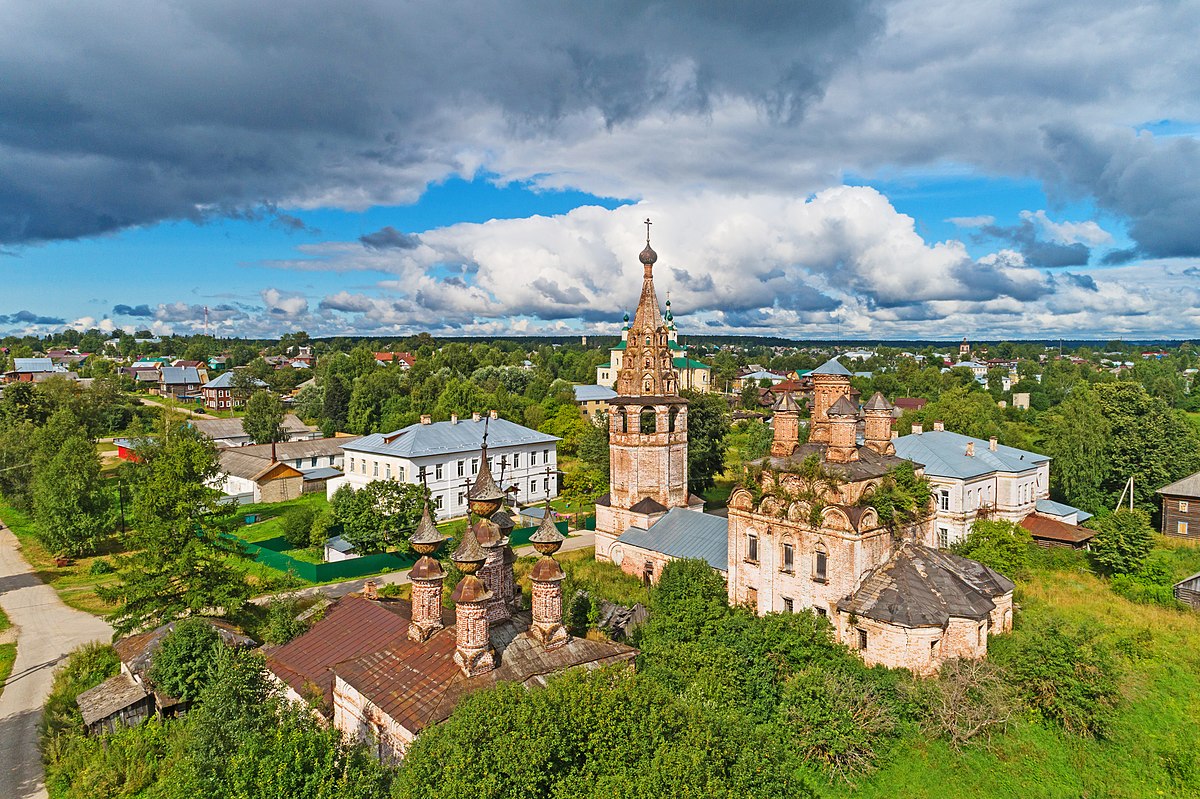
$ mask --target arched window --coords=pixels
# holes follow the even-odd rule
[[[628,433],[628,418],[625,408],[622,407],[617,409],[615,418],[614,427],[622,433]]]
[[[644,359],[644,368],[648,370],[651,366],[651,359],[648,357]]]
[[[645,339],[645,344],[646,346],[650,346],[651,342],[651,340],[650,336],[646,336]]]
[[[645,375],[643,383],[643,395],[651,395],[653,388],[653,384],[652,379],[650,375]]]
[[[640,416],[640,429],[643,434],[647,434],[656,432],[656,418],[655,409],[648,407],[642,410]]]
[[[676,425],[676,421],[679,413],[678,408],[672,407],[668,414],[668,432],[675,432],[677,428]]]

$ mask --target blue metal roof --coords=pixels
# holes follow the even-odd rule
[[[1039,464],[1051,460],[1048,456],[1001,445],[994,452],[989,450],[989,442],[948,431],[932,431],[900,437],[893,441],[898,456],[924,465],[926,475],[931,476],[965,479],[996,472],[1023,472],[1034,468]],[[969,442],[974,444],[974,455],[966,456],[966,446]]]
[[[199,384],[201,381],[196,367],[161,367],[160,381],[164,384]]]
[[[659,552],[672,558],[700,558],[708,562],[713,568],[723,572],[728,572],[728,519],[684,508],[674,508],[647,530],[631,526],[618,539],[621,543],[651,551]]]
[[[810,374],[820,375],[829,374],[834,375],[851,376],[851,372],[841,365],[837,358],[835,357],[813,370]]]
[[[459,453],[477,452],[482,442],[485,420],[461,419],[457,423],[443,422],[428,424],[414,424],[395,432],[384,434],[379,433],[367,435],[342,447],[346,452],[363,452],[408,458]],[[504,419],[490,419],[488,430],[488,444],[492,449],[533,444],[550,444],[561,440],[557,437],[542,433]]]
[[[355,546],[339,535],[330,538],[327,542],[327,546],[335,551],[345,554],[350,553],[355,551]]]
[[[617,393],[612,389],[604,386],[596,385],[573,385],[575,401],[579,402],[588,401],[606,401],[616,397]]]
[[[220,376],[205,384],[205,388],[216,389],[225,389],[232,388],[232,379],[235,373],[234,369],[221,374]],[[255,386],[261,388],[267,388],[268,384],[256,378],[252,378]]]
[[[1087,512],[1069,505],[1046,499],[1038,499],[1035,506],[1036,511],[1047,515],[1060,516],[1068,516],[1072,514],[1076,514],[1077,522],[1082,522],[1094,515]]]
[[[50,358],[14,358],[14,370],[18,372],[28,373],[41,372],[50,372],[54,371],[54,366]]]

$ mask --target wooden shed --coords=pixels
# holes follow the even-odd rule
[[[1174,585],[1174,596],[1181,602],[1189,606],[1195,610],[1200,610],[1200,572]]]

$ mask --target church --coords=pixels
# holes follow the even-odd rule
[[[731,603],[750,606],[760,614],[810,609],[829,620],[839,641],[857,650],[866,663],[911,669],[915,674],[933,675],[948,658],[984,658],[989,636],[1011,631],[1013,582],[982,564],[936,549],[933,502],[908,517],[883,518],[872,502],[875,491],[887,491],[898,468],[911,463],[915,476],[922,476],[923,465],[897,456],[891,431],[892,405],[878,392],[860,409],[852,400],[851,373],[834,359],[812,371],[813,397],[808,440],[801,445],[801,407],[786,393],[775,406],[771,454],[753,466],[746,484],[737,486],[729,498],[727,518],[705,513],[702,500],[687,491],[687,407],[669,349],[670,332],[655,295],[653,268],[658,256],[648,244],[639,257],[644,269],[643,286],[610,403],[610,492],[597,502],[595,557],[653,583],[667,562],[681,558],[702,558],[726,578]]]

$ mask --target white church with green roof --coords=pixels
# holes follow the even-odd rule
[[[663,319],[666,324],[668,336],[668,348],[672,355],[672,366],[679,376],[679,389],[706,392],[711,391],[711,371],[710,366],[690,358],[686,348],[678,342],[678,334],[671,309],[671,303],[668,298]],[[627,344],[630,327],[629,313],[625,313],[620,343],[611,350],[610,362],[597,366],[596,385],[613,388],[622,365]]]

